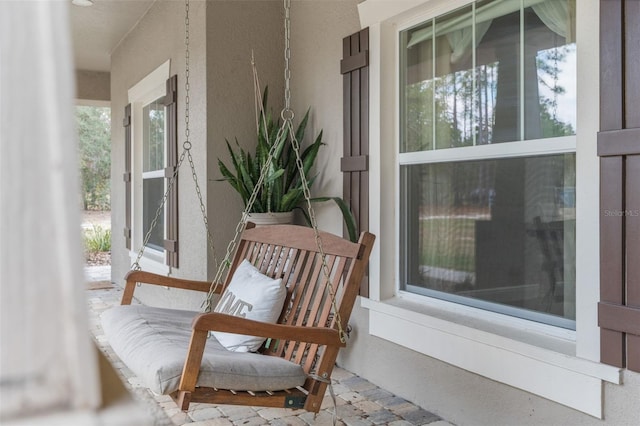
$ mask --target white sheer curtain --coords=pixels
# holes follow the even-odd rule
[[[575,36],[575,0],[524,0],[524,8],[531,7],[544,24],[556,33],[565,38],[567,43],[574,41]],[[452,51],[450,60],[453,65],[470,53],[473,37],[473,31],[471,27],[472,12],[470,11],[438,25],[436,29],[436,37],[445,33]],[[493,19],[518,11],[523,4],[519,0],[498,0],[476,8],[475,13],[476,27],[475,48],[479,44],[490,26]],[[407,49],[426,40],[430,40],[433,36],[433,26],[413,32],[407,44]]]
[[[0,422],[48,411],[93,408],[99,404],[100,398],[96,353],[90,339],[87,324],[81,247],[79,189],[76,156],[77,147],[73,120],[74,80],[69,33],[68,1],[45,0],[41,1],[0,0],[0,322]]]
[[[540,3],[536,3],[531,6],[533,10],[543,23],[550,29],[557,34],[565,38],[567,44],[574,41],[575,37],[575,0],[547,0]]]
[[[452,50],[450,58],[450,62],[454,65],[471,53],[471,48],[473,41],[473,27],[468,27],[463,29],[452,31],[447,34],[447,39]],[[481,22],[476,23],[476,36],[474,48],[477,47],[491,25],[492,20]]]

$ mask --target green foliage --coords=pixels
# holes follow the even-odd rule
[[[289,128],[280,133],[281,125],[280,120],[274,120],[267,107],[268,89],[266,87],[263,97],[263,109],[260,113],[256,149],[253,155],[242,148],[236,138],[234,149],[229,141],[225,140],[231,160],[231,167],[227,166],[222,160],[218,159],[219,168],[223,178],[219,180],[228,182],[241,196],[245,208],[260,177],[261,171],[268,159],[269,152],[275,144],[274,154],[257,197],[249,213],[284,212],[300,209],[310,226],[310,219],[307,211],[300,206],[304,198],[301,177],[296,162],[296,155],[289,138]],[[311,145],[301,152],[304,174],[307,178],[308,186],[311,187],[317,176],[310,176],[320,148],[324,144],[321,139],[324,132],[320,131]],[[351,241],[357,241],[358,236],[356,221],[346,202],[341,197],[319,197],[311,200],[313,202],[322,202],[333,200],[340,208]],[[301,142],[304,138],[309,116],[309,108],[297,129],[295,135],[297,141]]]
[[[76,122],[79,144],[79,164],[82,182],[82,192],[83,206],[85,210],[108,210],[110,206],[110,170],[111,166],[110,151],[111,146],[110,125],[110,108],[79,106],[76,109]]]
[[[342,214],[345,225],[350,241],[354,242],[358,242],[358,232],[356,220],[348,204],[340,197],[317,197],[311,199],[311,202],[319,202],[334,201],[339,208]],[[311,226],[311,219],[308,213],[308,211],[301,207],[298,207],[302,212],[307,225]]]
[[[267,162],[269,153],[275,144],[275,152],[261,188],[250,213],[279,212],[288,212],[296,208],[304,198],[301,179],[296,163],[296,155],[292,145],[289,141],[288,129],[279,134],[281,124],[279,120],[274,120],[270,112],[266,112],[266,117],[262,111],[259,118],[260,127],[257,136],[257,145],[253,155],[242,148],[236,138],[236,150],[227,139],[226,143],[231,160],[231,167],[227,166],[222,160],[218,160],[219,168],[224,180],[228,182],[238,193],[241,197],[245,207],[258,181],[263,167]],[[301,155],[304,172],[308,179],[309,187],[314,183],[315,176],[309,177],[322,143],[322,130],[311,145],[304,149]],[[309,117],[309,109],[296,130],[296,140],[303,141]],[[268,88],[264,91],[263,104],[263,110],[267,111]]]
[[[93,225],[92,229],[86,229],[84,232],[84,240],[85,246],[87,251],[94,253],[99,252],[107,252],[111,250],[111,229],[100,227],[102,226]]]

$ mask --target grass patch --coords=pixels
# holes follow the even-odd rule
[[[111,229],[96,225],[93,225],[91,229],[86,229],[84,233],[84,239],[86,250],[93,253],[100,252],[107,252],[111,250]]]

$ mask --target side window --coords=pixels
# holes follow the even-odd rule
[[[178,267],[178,254],[177,179],[168,194],[167,190],[175,169],[177,157],[177,76],[168,78],[169,61],[150,74],[129,90],[129,100],[130,120],[125,119],[125,130],[128,134],[124,141],[129,145],[126,149],[125,176],[127,203],[125,236],[130,236],[131,242],[130,246],[132,259],[136,258],[138,250],[146,243],[142,261],[157,265],[165,264],[171,267]],[[166,193],[167,197],[163,207],[159,208]]]

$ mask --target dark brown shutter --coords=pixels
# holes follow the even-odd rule
[[[167,116],[167,159],[165,171],[165,177],[168,184],[175,173],[178,161],[177,112],[177,74],[166,81],[166,95],[164,100]],[[172,190],[168,196],[166,204],[165,233],[164,247],[166,251],[166,264],[172,267],[179,267],[178,244],[178,176],[176,175]]]
[[[125,245],[127,249],[131,249],[131,168],[131,157],[132,153],[131,146],[131,104],[129,104],[125,107],[123,123],[125,131],[125,171],[123,177],[125,184],[125,227],[124,229]]]
[[[640,107],[640,3],[635,0],[617,1],[601,0],[600,17],[600,131],[598,135],[598,152],[601,170],[600,183],[600,256],[601,260],[600,291],[600,302],[598,306],[598,319],[601,330],[601,362],[635,371],[640,371]]]
[[[369,230],[369,184],[368,167],[369,145],[369,29],[367,28],[343,39],[343,58],[340,65],[343,76],[343,106],[344,156],[341,160],[341,170],[343,174],[343,197],[350,206],[355,218],[360,232]],[[368,297],[369,292],[368,272],[361,285],[360,295]]]

